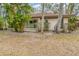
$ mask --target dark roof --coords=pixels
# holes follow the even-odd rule
[[[48,13],[44,13],[45,18],[47,19],[58,18],[58,14]],[[32,18],[42,18],[42,14],[40,13],[35,13],[31,14]],[[64,15],[63,14],[64,18],[67,18],[71,15],[66,15],[68,14]]]

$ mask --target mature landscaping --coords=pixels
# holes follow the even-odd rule
[[[14,4],[9,3],[5,3],[7,4],[0,4],[0,8],[1,6],[2,8],[0,11],[0,55],[22,55],[20,56],[25,55],[42,55],[40,56],[47,55],[51,55],[49,56],[54,55],[79,55],[79,45],[78,47],[79,43],[79,21],[77,17],[77,13],[78,9],[76,7],[76,9],[73,7],[79,6],[78,4],[71,3],[67,4],[63,3],[57,4],[56,3],[50,4],[45,3],[44,5],[44,3],[40,4],[41,16],[39,24],[36,23],[39,22],[35,20],[33,21],[32,22],[33,18],[31,14],[35,12],[36,12],[37,7],[35,10],[32,5],[27,3],[26,4],[12,3]],[[49,27],[51,27],[49,23],[49,20],[45,18],[45,13],[47,13],[47,11],[51,11],[49,10],[53,11],[53,14],[57,14],[56,16],[58,17],[57,20],[57,22],[54,27],[54,30],[50,31],[49,32]],[[64,9],[65,7],[62,7],[65,5],[66,6],[66,14],[68,15],[67,20],[68,20],[66,24],[64,22],[64,11],[65,13]],[[28,30],[33,29],[38,31],[35,32],[31,31],[27,31],[28,29],[27,27],[30,27],[30,29]],[[57,17],[53,18],[55,19]],[[50,18],[52,18],[51,16]],[[54,23],[53,21],[52,23]],[[2,10],[4,11],[1,11]],[[29,23],[29,26],[28,25]]]

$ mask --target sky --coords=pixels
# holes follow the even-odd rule
[[[38,12],[40,8],[40,3],[31,3],[31,5],[34,9],[35,7],[37,11]],[[77,9],[77,16],[79,16],[79,10],[78,12],[79,8],[79,4],[74,8]],[[75,10],[75,12],[76,12],[76,11]]]
[[[0,0],[0,3],[78,3],[79,1],[79,0]]]
[[[39,7],[40,5],[40,3],[31,3],[31,6],[35,8]]]

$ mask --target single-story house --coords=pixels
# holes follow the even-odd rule
[[[27,27],[28,28],[29,28],[33,30],[33,29],[38,31],[38,29],[41,25],[40,22],[41,24],[42,14],[40,13],[33,13],[32,15],[31,13],[32,19],[28,22]],[[54,27],[58,20],[58,14],[48,13],[44,13],[44,19],[48,21],[49,25],[49,31],[53,31],[54,29]],[[64,23],[68,23],[68,17],[71,15],[63,15]]]

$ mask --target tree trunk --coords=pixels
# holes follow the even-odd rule
[[[74,16],[72,16],[74,8],[74,3],[69,3],[68,8],[68,15],[70,15],[70,17],[68,18],[72,17]],[[68,19],[68,30],[69,34],[72,30],[69,28],[73,27],[69,25],[72,24],[71,20],[72,19]]]
[[[58,20],[56,24],[54,29],[56,33],[60,33],[58,32],[62,30],[60,29],[63,29],[63,21],[64,23],[63,18],[63,3],[60,3],[59,7],[59,11]]]
[[[42,5],[42,15],[41,26],[41,31],[43,34],[44,28],[44,2]]]

